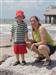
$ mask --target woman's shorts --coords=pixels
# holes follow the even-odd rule
[[[13,45],[14,51],[14,53],[17,54],[23,54],[27,53],[26,44],[15,44]]]
[[[53,54],[55,51],[56,50],[56,46],[48,45],[47,43],[48,48],[49,46],[50,52],[49,56]],[[35,47],[38,48],[38,46]]]
[[[48,46],[50,50],[50,54],[48,55],[51,55],[55,52],[56,48],[56,46],[48,45],[47,43],[47,47]]]

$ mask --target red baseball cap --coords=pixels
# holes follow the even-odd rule
[[[16,13],[16,18],[20,16],[24,17],[22,18],[24,19],[25,18],[24,13],[22,10],[17,10]]]

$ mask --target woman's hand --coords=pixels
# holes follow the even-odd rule
[[[38,46],[38,43],[34,43],[35,46]]]
[[[34,43],[31,45],[31,50],[34,46],[38,46],[38,43]]]
[[[38,46],[38,43],[33,43],[32,46]]]

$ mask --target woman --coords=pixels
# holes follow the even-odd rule
[[[45,58],[46,58],[46,62],[45,60],[44,65],[49,65],[51,61],[50,56],[51,55],[55,52],[55,48],[56,48],[54,45],[54,41],[53,40],[49,34],[46,30],[39,22],[39,21],[38,17],[34,16],[33,16],[30,18],[30,22],[32,26],[33,39],[33,43],[31,47],[31,48],[34,52],[38,54],[38,58],[34,61],[37,62],[38,62],[44,59]],[[32,41],[32,40],[31,39],[31,41]]]

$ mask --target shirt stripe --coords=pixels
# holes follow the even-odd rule
[[[24,22],[20,23],[16,22],[12,25],[12,33],[14,41],[15,42],[20,43],[25,42],[25,33],[28,32],[27,24]]]

